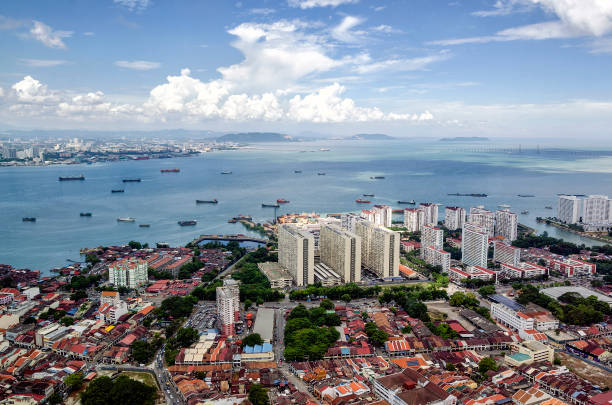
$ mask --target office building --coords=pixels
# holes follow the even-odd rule
[[[132,258],[127,258],[116,261],[110,265],[108,269],[109,277],[109,283],[115,286],[119,287],[136,288],[147,283],[148,281],[148,264],[145,260]]]
[[[494,252],[493,261],[498,263],[502,263],[509,264],[513,266],[517,266],[520,262],[520,248],[511,245],[503,241],[494,241]]]
[[[361,238],[361,249],[362,265],[382,278],[399,276],[400,234],[383,227],[373,224],[367,221],[361,221],[356,223],[356,235]]]
[[[294,224],[283,224],[278,227],[278,263],[289,272],[293,278],[297,286],[304,286],[314,283],[314,236],[308,231],[298,229]]]
[[[421,258],[425,258],[425,248],[431,247],[441,250],[443,247],[443,230],[434,225],[427,224],[423,226],[421,233]]]
[[[518,219],[516,214],[506,209],[496,211],[495,216],[495,236],[500,236],[509,241],[513,241],[517,239],[518,231]]]
[[[270,287],[274,289],[286,289],[291,287],[293,283],[293,277],[288,273],[289,272],[277,263],[279,262],[266,262],[260,263],[258,265],[259,270],[266,276],[270,283]]]
[[[459,207],[445,207],[445,215],[444,224],[447,229],[452,230],[456,230],[462,228],[466,220],[466,209]]]
[[[100,304],[109,304],[113,305],[117,304],[121,301],[119,293],[116,291],[102,291],[100,298]]]
[[[424,212],[424,224],[438,225],[438,204],[432,203],[420,203],[418,208],[422,208]]]
[[[432,246],[429,246],[420,250],[424,251],[424,258],[425,262],[431,265],[436,266],[441,266],[443,272],[448,273],[450,266],[451,257],[450,253]]]
[[[486,268],[487,266],[488,250],[488,232],[484,227],[469,223],[466,223],[463,228],[462,233],[462,242],[461,246],[462,254],[462,262],[467,265],[480,266]]]
[[[576,196],[560,195],[558,202],[558,209],[557,218],[558,220],[567,224],[577,224],[580,220],[580,200]]]
[[[590,195],[583,200],[583,211],[582,222],[587,224],[602,223],[610,222],[610,201],[607,195]]]
[[[239,320],[240,310],[239,289],[239,285],[237,281],[232,279],[224,279],[224,285],[216,288],[217,313],[218,313],[223,335],[228,336],[233,336],[235,333],[235,323]]]
[[[489,237],[495,237],[495,213],[487,210],[480,206],[478,207],[471,207],[470,212],[468,218],[468,222],[472,223],[485,228]]]
[[[546,362],[553,363],[554,357],[554,349],[550,346],[545,344],[538,341],[530,340],[526,340],[519,343],[512,343],[510,347],[513,353],[521,353],[530,356],[533,362]]]
[[[339,274],[345,283],[361,281],[361,238],[353,233],[343,230],[336,226],[330,225],[322,225],[320,236],[320,254],[321,262],[331,268],[335,273]]]
[[[406,208],[404,211],[404,225],[407,229],[408,232],[420,232],[424,224],[425,214],[424,210],[421,208]]]
[[[488,297],[492,301],[490,313],[492,317],[507,326],[517,331],[534,329],[534,319],[528,316],[524,313],[525,307],[517,303],[513,300],[498,294]]]

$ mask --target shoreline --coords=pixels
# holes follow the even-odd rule
[[[560,229],[588,239],[594,240],[608,244],[612,244],[612,240],[598,236],[585,232],[578,231],[570,228],[566,225],[554,220],[547,218],[542,218],[538,217],[540,218],[536,218],[536,222],[540,223]]]

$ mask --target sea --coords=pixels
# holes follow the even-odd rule
[[[263,208],[261,203],[272,203],[281,198],[290,200],[277,210],[277,214],[312,212],[320,214],[358,212],[370,205],[355,203],[359,197],[371,200],[372,204],[387,204],[400,209],[399,200],[440,203],[440,220],[446,206],[482,206],[493,211],[503,204],[518,213],[528,210],[529,214],[519,214],[519,222],[555,237],[589,245],[600,243],[536,222],[536,217],[555,216],[558,193],[579,194],[609,194],[612,190],[612,151],[585,147],[530,143],[526,141],[446,142],[435,140],[404,139],[400,140],[326,140],[319,141],[257,144],[237,150],[210,152],[187,158],[182,158],[35,167],[0,167],[0,263],[20,268],[38,269],[45,275],[53,268],[84,259],[79,253],[81,248],[123,244],[133,240],[153,245],[157,242],[166,242],[173,246],[183,245],[202,234],[252,234],[239,223],[232,224],[227,221],[236,215],[250,215],[257,222],[273,221],[274,208]],[[58,181],[58,176],[76,176],[85,175],[85,181]],[[448,193],[486,193],[487,197],[452,196]],[[219,204],[196,204],[195,199],[217,199]],[[197,226],[180,227],[178,221],[197,220]],[[140,183],[122,183],[124,178],[142,178]],[[118,222],[118,217],[134,217],[134,223]],[[161,169],[180,168],[180,173],[160,173]],[[36,217],[36,222],[23,222],[22,217]],[[92,217],[80,217],[80,212],[92,212]],[[125,193],[111,193],[111,189],[124,189]],[[535,197],[518,197],[518,194],[531,194]],[[149,228],[141,228],[138,224],[150,224]],[[376,197],[362,197],[372,193]]]

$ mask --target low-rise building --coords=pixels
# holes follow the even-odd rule
[[[569,258],[563,259],[561,260],[552,258],[548,260],[548,265],[551,270],[557,271],[561,273],[564,277],[587,276],[592,275],[596,273],[596,264],[587,262],[580,260]]]
[[[548,271],[546,267],[540,266],[533,263],[527,262],[521,262],[516,266],[505,263],[501,263],[500,276],[507,279],[522,278],[533,278],[541,276],[548,274]]]
[[[293,279],[291,275],[288,271],[278,264],[278,262],[266,262],[264,263],[259,263],[258,267],[261,271],[268,279],[272,288],[277,288],[281,289],[290,288],[293,283]]]

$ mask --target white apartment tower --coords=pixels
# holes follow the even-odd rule
[[[233,336],[235,333],[235,324],[237,320],[239,320],[240,309],[239,292],[239,285],[237,281],[232,279],[224,279],[224,285],[216,288],[217,312],[219,316],[223,335],[228,336]]]
[[[470,212],[468,218],[468,222],[472,223],[485,228],[487,232],[490,237],[495,237],[495,213],[487,210],[480,206],[478,207],[471,207]]]
[[[446,228],[450,230],[454,230],[461,229],[465,223],[466,217],[466,209],[459,207],[445,207],[445,215],[444,224]]]
[[[362,217],[359,215],[352,213],[348,213],[346,214],[342,214],[341,217],[341,225],[342,229],[347,230],[350,232],[355,233],[355,226],[356,222],[361,221]]]
[[[506,209],[496,211],[495,216],[495,235],[504,237],[506,240],[513,241],[517,239],[518,225],[518,219],[516,214]]]
[[[372,209],[374,211],[375,219],[375,223],[383,226],[388,227],[392,226],[392,208],[387,205],[374,205]]]
[[[425,256],[425,249],[429,247],[433,247],[435,249],[443,249],[443,230],[433,225],[425,225],[422,230],[421,235],[421,257],[424,258]]]
[[[361,281],[361,238],[353,233],[343,230],[336,226],[332,225],[321,225],[319,248],[320,252],[321,262],[326,265],[339,274],[345,283]]]
[[[600,195],[590,195],[583,200],[583,213],[582,222],[588,224],[603,223],[610,222],[610,201],[608,196]]]
[[[424,224],[428,224],[437,225],[438,223],[438,205],[434,203],[420,203],[418,207],[424,209]]]
[[[439,265],[444,273],[449,273],[451,257],[450,253],[445,251],[441,249],[434,248],[433,246],[429,246],[421,249],[424,253],[424,258],[425,262],[431,265],[435,266]]]
[[[486,268],[487,266],[488,244],[488,232],[484,227],[469,223],[466,223],[463,228],[462,233],[462,243],[461,247],[462,251],[462,262],[467,265],[480,266]]]
[[[580,200],[576,196],[560,195],[558,203],[558,211],[557,218],[561,221],[567,224],[577,224],[580,220]]]
[[[408,232],[417,232],[421,231],[424,224],[424,216],[425,214],[423,208],[406,208],[404,211],[404,225],[407,229]]]
[[[361,246],[362,264],[371,271],[375,273],[382,278],[399,276],[399,266],[400,234],[367,221],[361,221],[356,223],[356,233],[361,239]]]
[[[504,241],[495,241],[494,246],[494,254],[493,261],[500,263],[509,264],[513,266],[518,266],[520,262],[520,248],[515,247],[505,243]]]
[[[109,265],[109,282],[113,285],[121,287],[136,288],[148,282],[148,264],[145,260],[130,258],[119,260]]]
[[[281,224],[278,228],[278,263],[283,267],[287,269],[294,279],[297,286],[304,286],[314,283],[314,237],[310,232],[298,229],[295,225],[289,224]]]

